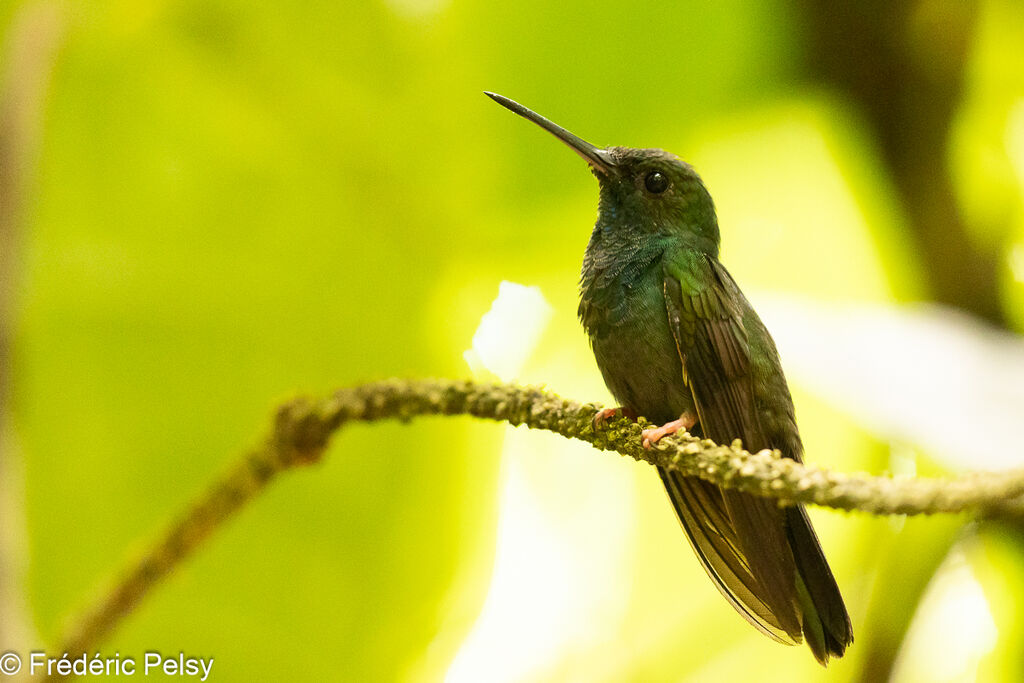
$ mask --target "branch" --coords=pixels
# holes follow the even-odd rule
[[[22,2],[12,14],[0,57],[0,214],[0,518],[4,522],[0,527],[0,644],[17,649],[35,639],[23,586],[27,555],[24,509],[24,464],[10,420],[12,352],[11,346],[14,333],[15,299],[22,262],[19,258],[24,207],[27,202],[41,138],[42,117],[54,69],[64,37],[64,9],[56,1]]]
[[[467,415],[545,430],[584,441],[601,450],[612,450],[639,460],[753,494],[774,498],[787,505],[806,503],[876,514],[922,514],[972,511],[983,514],[1024,514],[1024,469],[1006,473],[976,473],[953,479],[901,479],[843,474],[806,466],[767,450],[752,454],[743,450],[738,440],[726,447],[682,433],[665,439],[649,450],[642,448],[639,436],[645,422],[618,418],[597,429],[592,421],[600,406],[569,401],[539,388],[445,380],[392,380],[340,390],[329,398],[318,400],[299,398],[278,409],[270,437],[261,445],[246,453],[139,558],[131,563],[122,578],[73,621],[60,650],[73,656],[93,649],[175,566],[186,558],[229,517],[257,495],[278,474],[293,467],[319,462],[331,436],[349,421],[404,420],[426,415]]]

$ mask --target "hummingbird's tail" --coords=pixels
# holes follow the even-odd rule
[[[853,642],[852,625],[836,581],[825,558],[819,541],[803,506],[786,508],[786,522],[787,534],[797,567],[798,595],[803,614],[803,629],[805,639],[816,659],[824,665],[830,657],[842,657],[847,646]]]
[[[795,587],[790,579],[766,583],[753,573],[750,560],[742,549],[743,545],[730,514],[721,489],[711,483],[673,471],[658,468],[682,527],[699,560],[722,594],[743,617],[764,634],[781,643],[794,645],[802,641],[802,630],[796,602]]]
[[[831,657],[841,657],[853,639],[852,628],[842,597],[803,506],[781,509],[749,494],[725,492],[709,482],[659,467],[659,472],[687,537],[705,569],[722,593],[739,613],[764,634],[782,643],[795,644],[805,640],[817,660],[824,666]],[[757,518],[761,514],[762,527],[778,524],[779,536],[769,543],[757,535],[751,539],[746,519]],[[771,558],[778,558],[779,572],[765,571],[765,567],[771,568]]]

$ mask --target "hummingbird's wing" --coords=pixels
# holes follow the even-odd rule
[[[732,604],[758,628],[780,641],[794,643],[803,641],[795,563],[785,530],[785,512],[772,500],[718,487],[672,472],[661,473],[684,528],[707,571]],[[707,438],[726,444],[739,437],[748,450],[755,451],[769,446],[754,400],[754,368],[743,320],[743,299],[731,278],[718,272],[721,267],[713,258],[685,249],[664,261],[664,293],[670,326],[682,363],[685,382],[692,392],[701,431]]]

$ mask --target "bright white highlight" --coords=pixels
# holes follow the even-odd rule
[[[982,588],[975,577],[962,552],[954,550],[936,574],[911,625],[907,640],[895,665],[894,681],[924,680],[936,683],[968,683],[976,680],[980,661],[995,647],[998,631]]]
[[[473,373],[479,375],[484,369],[504,381],[510,381],[518,377],[527,359],[537,344],[552,315],[552,309],[539,289],[502,280],[499,286],[499,292],[489,311],[483,315],[472,341],[472,348],[463,354]]]
[[[445,675],[446,683],[511,683],[516,681],[559,680],[565,666],[580,672],[594,666],[587,655],[615,644],[629,604],[634,568],[635,505],[635,466],[627,461],[595,459],[588,445],[508,427],[504,443],[494,570],[481,613]],[[546,366],[529,357],[553,311],[538,289],[503,281],[493,307],[483,316],[466,357],[476,373],[489,372],[505,380],[541,378],[578,395],[594,394],[583,379],[594,377],[589,357],[567,346],[565,328],[578,333],[570,316],[564,317]],[[579,680],[592,680],[597,672],[580,674]]]
[[[909,441],[954,470],[999,470],[1024,465],[1024,453],[1019,449],[1020,417],[1024,412],[1024,342],[1018,336],[993,328],[954,310],[934,305],[903,306],[827,304],[793,298],[755,297],[755,303],[777,343],[786,372],[791,378],[850,415],[881,438]]]
[[[525,430],[509,430],[506,440],[494,575],[481,614],[448,671],[445,683],[505,683],[543,679],[576,653],[592,651],[614,641],[628,605],[633,568],[629,542],[634,531],[634,501],[628,481],[624,486],[621,467],[583,474],[593,458],[586,445],[539,438]]]

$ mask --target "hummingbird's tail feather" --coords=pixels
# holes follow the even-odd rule
[[[758,629],[778,642],[796,644],[805,640],[817,660],[824,666],[831,657],[841,657],[853,639],[851,623],[836,582],[806,512],[802,506],[774,510],[785,530],[780,550],[790,556],[791,577],[785,586],[772,584],[772,575],[758,570],[765,562],[744,552],[740,529],[743,525],[744,502],[728,499],[718,487],[702,480],[659,468],[659,472],[686,535],[703,566],[721,592],[739,613]],[[780,604],[779,592],[792,597]],[[750,515],[763,510],[755,506],[749,510]]]
[[[819,542],[805,509],[801,506],[786,509],[787,533],[797,567],[801,607],[803,608],[804,632],[809,646],[817,660],[824,665],[830,657],[841,657],[853,640],[852,625],[836,581],[826,560]]]
[[[781,643],[793,645],[802,641],[799,624],[793,625],[794,618],[781,617],[769,606],[762,583],[751,573],[749,563],[743,552],[720,489],[702,480],[659,468],[659,472],[683,528],[694,550],[706,571],[720,591],[739,613],[764,634]]]

